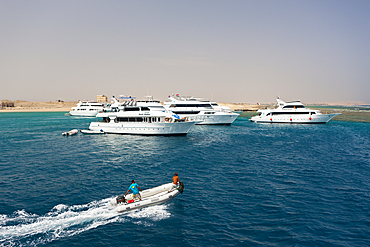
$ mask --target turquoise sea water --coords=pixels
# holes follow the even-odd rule
[[[166,137],[162,136],[90,135],[61,136],[62,132],[75,128],[87,129],[92,118],[75,118],[66,116],[62,113],[0,113],[1,152],[0,165],[0,246],[7,246],[241,246],[370,246],[370,124],[332,120],[326,125],[278,125],[250,123],[246,117],[239,117],[231,126],[195,126],[187,136]],[[110,199],[125,192],[133,178],[144,189],[170,182],[174,172],[178,172],[185,185],[184,193],[167,203],[119,215],[109,204]]]

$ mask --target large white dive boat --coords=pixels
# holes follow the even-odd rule
[[[278,107],[273,109],[261,109],[257,111],[260,115],[254,116],[249,120],[258,123],[288,123],[311,124],[326,123],[334,117],[342,113],[324,114],[317,110],[307,108],[299,101],[285,102],[278,98],[277,99]]]
[[[75,116],[91,117],[95,117],[98,113],[104,109],[104,104],[102,103],[87,101],[79,101],[79,102],[76,107],[72,107],[71,109],[72,109],[69,113],[70,115]]]
[[[148,135],[186,135],[196,122],[197,121],[190,121],[186,118],[178,119],[170,112],[166,111],[163,107],[163,111],[150,109],[153,103],[137,102],[134,99],[127,102],[120,103],[114,98],[114,102],[109,109],[106,109],[102,112],[97,114],[98,121],[90,123],[89,130],[102,131],[106,133],[121,134]]]
[[[178,115],[180,118],[185,117],[190,120],[201,121],[196,124],[209,125],[229,125],[235,121],[235,120],[240,114],[231,112],[231,109],[227,109],[227,107],[221,107],[217,105],[217,103],[202,99],[198,99],[193,97],[182,97],[177,94],[175,95],[169,96],[169,101],[165,101],[164,105],[166,109]]]

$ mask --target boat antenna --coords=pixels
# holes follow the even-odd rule
[[[148,82],[148,74],[147,76],[147,84],[146,82],[147,86],[146,84],[147,88],[147,94],[145,95],[149,95],[149,91]]]

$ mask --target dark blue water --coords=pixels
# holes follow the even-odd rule
[[[60,113],[0,113],[1,154],[0,159],[0,246],[176,246],[370,246],[370,124],[332,120],[326,125],[275,125],[250,123],[248,119],[239,117],[231,126],[195,126],[188,135],[179,137],[112,135],[78,135],[66,137],[60,133],[74,128],[87,129],[91,119],[67,117]],[[174,172],[178,172],[185,185],[185,192],[168,203],[118,215],[109,203],[110,199],[125,192],[133,178],[144,189],[170,182]]]

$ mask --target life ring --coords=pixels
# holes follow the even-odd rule
[[[270,118],[270,121],[272,121],[272,118]]]
[[[309,119],[310,120],[312,120],[311,116]]]
[[[170,119],[171,118],[165,118],[165,122],[168,122]]]
[[[292,118],[290,118],[290,121],[292,121]]]

